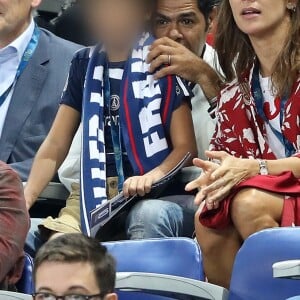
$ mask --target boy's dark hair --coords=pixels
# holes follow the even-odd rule
[[[34,281],[36,281],[36,276],[38,268],[45,262],[72,263],[76,263],[80,262],[84,263],[88,263],[93,267],[95,276],[101,293],[107,294],[113,292],[115,287],[116,273],[116,267],[114,258],[108,253],[106,247],[102,246],[97,240],[87,237],[81,234],[66,234],[47,242],[38,252],[35,258],[34,269]]]

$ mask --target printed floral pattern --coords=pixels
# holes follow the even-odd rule
[[[216,151],[225,151],[234,156],[246,158],[253,158],[274,159],[276,158],[269,146],[267,140],[267,135],[265,126],[263,121],[259,116],[256,109],[254,100],[250,93],[251,80],[253,71],[251,70],[250,74],[244,78],[244,81],[241,85],[237,80],[226,86],[222,92],[219,101],[219,108],[217,112],[217,125],[215,134],[212,140],[210,149]],[[292,94],[287,103],[282,131],[284,135],[293,145],[297,154],[300,154],[300,76],[294,86]]]
[[[275,155],[268,145],[266,128],[263,121],[259,116],[256,109],[255,102],[251,94],[251,84],[253,71],[252,69],[240,84],[237,80],[226,86],[221,93],[218,110],[216,114],[217,118],[217,123],[216,130],[211,143],[210,150],[217,151],[224,151],[236,157],[247,158],[258,158],[270,160],[276,159]],[[220,203],[220,207],[215,210],[208,210],[205,206],[200,216],[200,221],[204,226],[216,229],[223,229],[230,225],[231,221],[230,212],[230,206],[232,200],[238,191],[244,187],[258,188],[275,192],[286,195],[287,199],[284,203],[282,218],[282,226],[300,225],[300,205],[299,182],[291,172],[286,172],[279,176],[263,176],[259,175],[243,182],[233,190],[231,195]],[[291,142],[295,150],[295,156],[300,157],[300,76],[293,88],[292,94],[286,104],[286,109],[282,128],[282,132],[287,139]],[[290,188],[287,194],[282,189],[278,188],[278,182],[285,186]],[[290,191],[294,191],[291,196]]]

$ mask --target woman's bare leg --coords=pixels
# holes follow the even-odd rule
[[[236,254],[241,246],[242,242],[241,238],[237,232],[233,227],[229,227],[224,230],[215,230],[207,228],[201,225],[198,218],[201,210],[197,212],[195,219],[195,223],[197,239],[202,251],[203,260],[204,268],[205,273],[209,282],[227,288],[229,288],[232,270],[234,261]]]
[[[254,233],[260,231],[264,229],[278,227],[280,226],[282,215],[284,201],[284,197],[282,195],[271,193],[264,191],[250,188],[248,189],[244,189],[239,192],[233,200],[231,210],[231,214],[234,225],[236,229],[240,235],[244,240]]]

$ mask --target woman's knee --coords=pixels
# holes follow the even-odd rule
[[[248,237],[252,234],[263,229],[269,228],[278,227],[278,223],[280,222],[283,205],[283,201],[282,196],[255,189],[244,189],[239,192],[233,200],[231,210],[231,214],[233,222],[237,230],[244,239]]]

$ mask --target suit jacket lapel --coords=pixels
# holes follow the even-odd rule
[[[16,84],[15,88],[5,121],[2,135],[0,139],[0,160],[7,161],[9,158],[23,126],[39,98],[39,96],[44,85],[48,70],[48,64],[50,59],[48,50],[49,42],[49,37],[42,32],[41,33],[39,43],[31,60]]]

